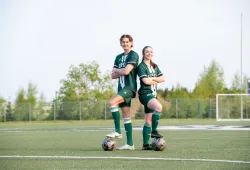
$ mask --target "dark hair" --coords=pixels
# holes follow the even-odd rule
[[[120,42],[122,42],[123,38],[128,38],[130,42],[133,42],[133,40],[132,36],[131,36],[127,34],[123,34],[120,38]],[[133,45],[130,46],[133,47]]]
[[[144,54],[146,49],[149,48],[153,48],[150,46],[145,46],[142,51],[142,57],[143,55],[142,62],[144,59]],[[154,68],[157,66],[154,62],[153,63],[151,59],[150,61],[150,65]]]

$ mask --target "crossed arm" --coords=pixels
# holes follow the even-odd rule
[[[112,69],[112,73],[111,75],[112,79],[116,79],[120,77],[120,76],[127,75],[131,72],[130,71],[134,68],[134,65],[130,64],[129,63],[126,67],[121,69],[115,68]],[[145,84],[150,85],[152,85],[166,81],[165,80],[165,79],[163,75],[162,76],[150,78],[144,77],[146,78],[142,78],[142,80]]]
[[[165,79],[163,75],[162,76],[149,78],[145,77],[146,78],[142,78],[142,81],[147,85],[152,85],[166,81],[165,80]]]
[[[130,64],[129,63],[126,67],[121,69],[115,68],[112,69],[112,74],[111,75],[112,79],[114,79],[119,78],[119,77],[124,75],[128,75],[130,72],[134,67],[134,65]]]

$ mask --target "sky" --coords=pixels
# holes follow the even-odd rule
[[[141,56],[142,48],[147,45],[152,46],[154,51],[153,61],[158,64],[167,81],[160,84],[158,88],[170,88],[178,83],[182,86],[192,90],[204,68],[214,60],[220,64],[224,71],[225,81],[228,87],[230,87],[234,74],[242,70],[243,75],[250,76],[250,0],[244,0],[127,0],[28,0],[0,0],[0,95],[7,100],[15,101],[19,88],[27,88],[29,82],[35,84],[39,93],[43,92],[47,101],[51,101],[55,96],[55,92],[61,87],[60,80],[66,78],[70,65],[77,65],[94,61],[98,61],[102,73],[112,69],[114,60],[116,55],[123,52],[118,40],[122,34],[130,34],[134,40],[134,50]],[[242,19],[242,59],[241,56],[241,13],[243,14]]]

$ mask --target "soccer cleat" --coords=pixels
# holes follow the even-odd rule
[[[144,144],[142,148],[142,150],[153,150],[152,145],[150,144]]]
[[[133,146],[131,146],[127,144],[125,144],[125,145],[118,148],[116,149],[119,150],[135,150],[134,144]]]
[[[157,130],[153,131],[151,133],[151,138],[162,138],[163,136],[159,134]]]
[[[110,138],[115,139],[113,138],[121,139],[122,138],[122,134],[120,134],[116,132],[112,132],[112,133],[106,135],[107,138]]]

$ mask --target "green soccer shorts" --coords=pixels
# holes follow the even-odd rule
[[[120,90],[117,94],[117,95],[121,96],[124,100],[124,102],[119,104],[120,109],[121,108],[126,106],[131,107],[131,99],[134,98],[135,98],[136,94],[136,93],[131,90],[125,89]]]
[[[148,102],[152,99],[155,98],[153,94],[142,94],[144,95],[139,95],[139,99],[142,105],[143,104],[144,105],[144,109],[145,113],[151,113],[155,110],[153,110],[147,107]]]

